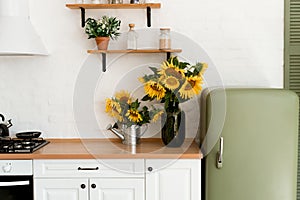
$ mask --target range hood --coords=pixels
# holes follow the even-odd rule
[[[29,7],[28,0],[0,0],[0,56],[9,56],[32,55],[49,55],[43,43],[30,21],[29,12]]]

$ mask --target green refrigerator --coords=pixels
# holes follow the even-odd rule
[[[202,200],[296,200],[297,155],[298,135],[298,121],[299,107],[298,96],[294,93],[290,91],[279,89],[269,89],[234,88],[230,89],[208,89],[203,93],[201,103],[201,149],[205,155],[202,166]]]

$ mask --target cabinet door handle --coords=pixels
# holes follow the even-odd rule
[[[99,170],[99,167],[91,168],[84,168],[78,167],[78,170]]]
[[[96,188],[96,184],[91,184],[91,186],[94,190]]]
[[[81,184],[81,188],[84,189],[86,188],[86,185],[85,184]]]
[[[153,169],[152,167],[148,167],[148,171],[150,172],[154,170]]]

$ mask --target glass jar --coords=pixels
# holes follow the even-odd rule
[[[123,4],[123,0],[110,0],[110,4]]]
[[[160,28],[159,44],[159,49],[171,49],[171,41],[170,32],[170,28]]]
[[[138,35],[135,31],[134,29],[135,25],[136,24],[129,24],[130,29],[129,30],[127,34],[127,49],[131,49],[136,50],[137,48],[137,39]]]

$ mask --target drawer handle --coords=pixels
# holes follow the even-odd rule
[[[153,168],[152,167],[148,167],[148,171],[151,172],[153,171]]]
[[[84,189],[86,188],[86,185],[85,184],[81,184],[81,188]]]
[[[84,168],[78,167],[78,170],[99,170],[99,167],[91,168]]]

